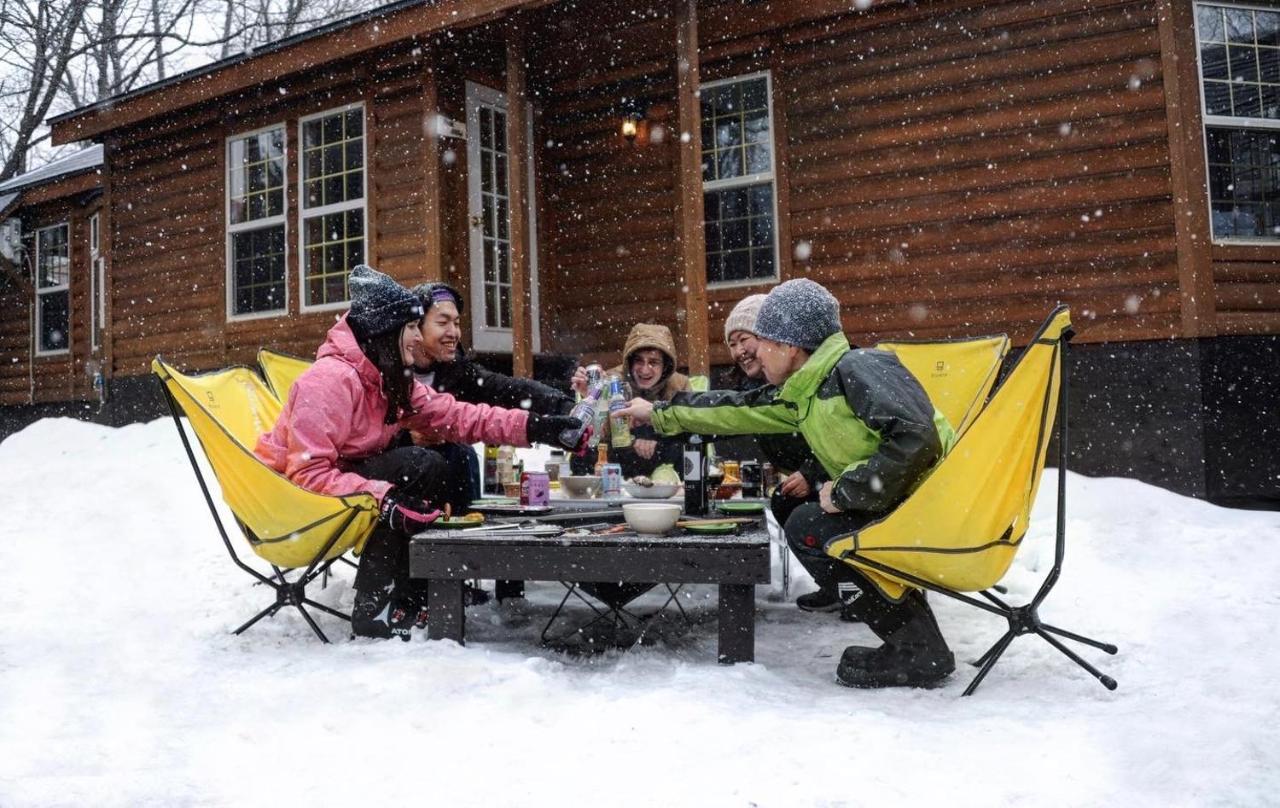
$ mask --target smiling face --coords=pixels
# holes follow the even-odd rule
[[[459,323],[460,314],[454,302],[438,302],[430,307],[420,323],[421,337],[419,350],[415,353],[415,365],[421,368],[429,366],[437,362],[446,362],[454,360],[459,346],[461,331]]]
[[[739,368],[750,379],[760,379],[763,373],[763,367],[757,356],[759,342],[756,336],[748,331],[736,330],[729,335],[728,346],[731,358]]]
[[[655,387],[662,378],[665,367],[664,354],[657,349],[647,348],[634,352],[630,359],[629,371],[636,386],[639,390],[646,391]]]
[[[808,353],[799,347],[777,342],[758,337],[756,355],[762,367],[765,377],[770,384],[781,385],[808,360]]]
[[[413,365],[417,356],[421,350],[423,341],[418,321],[413,321],[402,327],[400,335],[400,345],[401,359],[406,367]]]

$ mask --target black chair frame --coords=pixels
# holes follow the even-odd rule
[[[1068,328],[1055,343],[1061,358],[1058,403],[1058,456],[1057,515],[1054,563],[1035,595],[1024,605],[1012,606],[999,597],[990,589],[978,592],[984,600],[951,590],[852,551],[845,552],[841,557],[855,559],[866,566],[921,588],[1003,617],[1008,623],[1008,630],[980,658],[971,663],[980,670],[964,691],[963,696],[972,695],[1005,652],[1015,638],[1027,634],[1037,635],[1090,674],[1109,690],[1117,689],[1116,680],[1100,671],[1059,640],[1059,636],[1115,655],[1118,651],[1115,645],[1098,641],[1045,623],[1039,617],[1038,610],[1060,577],[1066,549],[1066,466],[1068,451],[1068,346],[1074,332]],[[1047,394],[1042,408],[1041,425],[1038,442],[1046,439],[1044,426],[1053,403]],[[1037,335],[1032,344],[1046,342]],[[998,585],[992,589],[1002,590]]]
[[[284,568],[271,564],[273,575],[267,576],[240,559],[229,537],[181,421],[182,409],[170,392],[162,379],[157,378],[188,458],[205,500],[225,547],[235,564],[263,585],[271,587],[275,595],[275,601],[234,630],[233,634],[240,635],[265,617],[272,617],[281,609],[290,606],[295,607],[315,635],[324,643],[331,642],[303,606],[308,606],[350,622],[351,616],[307,597],[306,587],[318,577],[323,576],[322,588],[326,585],[330,568],[336,561],[341,560],[354,567],[353,563],[341,556],[326,561],[325,556],[357,514],[353,510],[340,523],[306,568]],[[258,540],[252,531],[237,519],[236,523],[251,544]],[[288,576],[296,571],[293,579]]]

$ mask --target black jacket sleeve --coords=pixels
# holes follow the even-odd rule
[[[515,378],[487,370],[459,351],[455,361],[438,365],[435,369],[435,388],[442,392],[448,392],[460,401],[485,404],[514,409],[526,409],[544,415],[567,415],[574,405],[573,397],[547,385],[529,379]]]
[[[941,456],[942,444],[933,421],[934,408],[923,388],[911,373],[890,352],[873,350],[848,351],[838,364],[838,378],[846,401],[855,416],[880,435],[881,442],[875,454],[866,461],[851,465],[835,481],[832,493],[833,504],[843,510],[882,512],[890,509],[906,497],[917,482]]]

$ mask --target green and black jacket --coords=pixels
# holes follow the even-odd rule
[[[842,333],[831,335],[780,388],[769,386],[746,392],[720,391],[675,397],[670,403],[656,403],[651,421],[660,434],[774,434],[799,432],[807,441],[819,463],[834,482],[831,500],[839,509],[874,513],[888,510],[900,502],[955,441],[955,432],[944,416],[934,408],[922,386],[891,352],[871,349],[853,350]]]

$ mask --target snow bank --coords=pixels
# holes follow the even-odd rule
[[[1121,682],[1111,694],[1038,639],[1019,639],[973,699],[958,698],[973,670],[966,664],[945,688],[929,691],[850,692],[831,683],[842,647],[872,641],[867,629],[799,611],[758,591],[757,665],[715,665],[714,593],[709,587],[690,590],[685,606],[704,621],[686,635],[624,653],[579,658],[542,650],[535,639],[559,594],[554,584],[534,584],[521,608],[483,606],[469,612],[469,643],[315,642],[297,615],[283,613],[237,638],[228,632],[272,597],[229,563],[169,421],[113,429],[50,418],[0,442],[0,806],[347,805],[412,801],[422,804],[789,806],[920,803],[954,806],[1045,805],[1271,805],[1280,786],[1278,655],[1270,640],[1280,617],[1280,514],[1221,509],[1130,480],[1069,477],[1069,548],[1063,579],[1042,611],[1045,621],[1119,644],[1121,655],[1084,654]],[[1028,544],[1006,581],[1014,601],[1029,595],[1052,562],[1053,471],[1047,472]],[[939,619],[960,660],[973,661],[1004,628],[988,614],[938,601]],[[345,609],[351,599],[348,571],[317,598]],[[336,620],[319,618],[332,637],[346,637]]]

